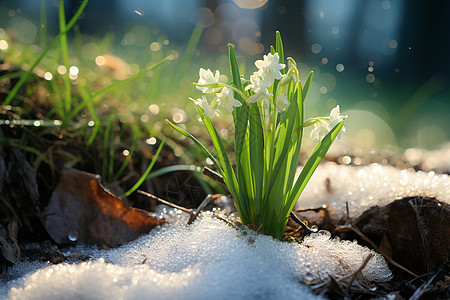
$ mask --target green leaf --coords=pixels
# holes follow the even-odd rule
[[[335,126],[319,143],[303,168],[292,190],[288,197],[288,201],[290,204],[286,213],[290,213],[297,200],[306,186],[311,177],[332,144],[336,138],[343,126],[345,119],[344,119]]]
[[[166,119],[166,122],[174,129],[178,132],[187,137],[191,139],[198,148],[208,157],[212,160],[214,165],[221,174],[223,177],[223,171],[221,167],[217,161],[208,149],[199,141],[192,135],[186,131],[170,122],[170,121]]]
[[[235,52],[233,44],[229,44],[228,43],[230,68],[232,76],[232,82],[239,90],[243,91],[242,88],[242,82],[241,84],[239,69],[237,61]],[[237,100],[241,100],[243,99],[239,99]]]
[[[308,76],[304,86],[303,89],[303,101],[305,101],[305,99],[308,93],[310,88],[313,75],[313,71],[311,71]]]
[[[280,32],[278,31],[276,31],[276,51],[279,55],[279,62],[280,64],[284,64],[284,52],[283,45]],[[281,72],[283,75],[285,72],[284,68]]]
[[[260,110],[257,103],[254,103],[250,108],[249,136],[250,165],[252,174],[253,189],[253,193],[255,202],[255,208],[257,216],[264,208],[260,206],[262,203],[262,199],[264,171],[264,139],[263,126],[261,121],[261,117]]]
[[[202,120],[209,134],[212,141],[218,157],[220,164],[222,167],[222,175],[226,184],[230,191],[235,200],[238,196],[238,192],[239,190],[237,180],[234,172],[229,161],[224,145],[210,118],[205,116],[202,108],[197,105],[197,109]]]

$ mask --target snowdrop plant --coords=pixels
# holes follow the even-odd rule
[[[217,154],[216,157],[191,134],[167,120],[173,128],[193,141],[214,164],[215,168],[222,176],[233,198],[243,224],[275,238],[281,239],[291,211],[313,173],[335,139],[340,137],[346,117],[340,115],[339,106],[333,109],[329,117],[312,118],[304,121],[304,103],[310,87],[313,73],[311,72],[303,85],[299,79],[299,74],[295,61],[291,58],[287,59],[288,65],[286,70],[282,41],[278,31],[276,37],[276,47],[271,47],[271,51],[260,60],[255,61],[256,70],[247,80],[240,75],[234,48],[230,43],[228,47],[232,81],[227,83],[224,76],[218,71],[200,69],[199,79],[194,85],[203,93],[199,99],[191,99],[196,105],[199,116],[209,134]],[[232,166],[223,143],[212,121],[220,109],[231,112],[234,124],[234,151],[235,161]],[[297,179],[296,174],[299,159],[304,127],[315,125],[310,137],[320,140]]]

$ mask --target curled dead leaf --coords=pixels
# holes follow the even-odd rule
[[[64,244],[74,242],[89,244],[117,246],[135,239],[140,235],[147,233],[154,228],[165,223],[165,220],[150,216],[146,211],[131,207],[114,195],[104,189],[99,182],[99,176],[66,167],[61,174],[61,178],[50,199],[49,203],[41,217],[44,226],[51,237],[57,244]]]

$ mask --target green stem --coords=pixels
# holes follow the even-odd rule
[[[152,169],[163,147],[165,142],[163,140],[157,150],[157,151],[150,164],[147,168],[145,172],[132,188],[125,193],[124,193],[123,197],[127,197],[130,195],[139,188],[139,187],[146,179],[148,175]]]

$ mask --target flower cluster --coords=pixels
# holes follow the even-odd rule
[[[243,93],[232,86],[226,83],[227,77],[223,75],[217,69],[214,73],[209,69],[200,68],[198,82],[194,83],[198,89],[203,93],[202,97],[197,99],[190,98],[194,103],[202,108],[205,116],[212,118],[219,115],[219,107],[224,108],[231,112],[237,107],[241,106],[243,103],[235,98],[235,93],[239,94],[243,100],[250,104],[255,103],[259,103],[267,107],[270,103],[271,98],[274,94],[274,82],[278,80],[275,103],[276,111],[278,113],[284,112],[290,105],[289,92],[298,80],[298,72],[295,61],[289,57],[288,73],[283,74],[286,67],[285,64],[280,63],[280,58],[278,53],[269,53],[263,56],[263,60],[258,60],[254,63],[257,69],[250,77],[246,84],[244,91],[248,93]],[[329,117],[322,117],[309,119],[302,125],[305,127],[314,125],[311,135],[312,139],[321,140],[333,127],[347,117],[340,115],[340,109],[338,105],[332,109]],[[337,137],[340,140],[342,133],[347,130],[343,126]],[[207,100],[210,95],[214,96],[211,101]]]
[[[194,85],[203,93],[199,99],[191,99],[197,106],[197,111],[210,137],[215,150],[216,156],[197,139],[187,131],[166,120],[176,131],[191,139],[198,148],[209,158],[227,186],[237,208],[241,222],[251,228],[260,228],[260,232],[281,239],[291,211],[313,173],[336,138],[340,137],[346,117],[341,116],[339,106],[332,110],[329,117],[320,117],[304,120],[304,103],[311,85],[312,71],[302,85],[296,63],[292,58],[287,58],[285,64],[284,52],[280,32],[276,33],[276,46],[262,59],[255,62],[256,69],[247,80],[240,75],[239,69],[233,45],[228,45],[231,76],[231,82],[219,72],[201,68],[199,72],[199,79]],[[226,151],[231,149],[225,146],[211,119],[219,114],[220,108],[232,112],[234,128],[234,161],[230,160]],[[315,125],[310,136],[321,140],[298,176],[295,171],[299,161],[304,127]]]

